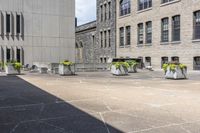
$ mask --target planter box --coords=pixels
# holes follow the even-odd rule
[[[40,73],[43,74],[47,74],[48,70],[49,69],[45,67],[41,67],[39,70]]]
[[[112,65],[111,68],[111,72],[113,75],[122,76],[128,75],[128,69],[125,68],[121,66],[120,69],[116,69],[115,65]]]
[[[74,65],[70,66],[66,66],[62,64],[60,64],[59,67],[59,74],[64,76],[67,75],[74,75],[75,73],[75,66]]]
[[[12,64],[7,64],[5,67],[5,71],[7,75],[16,75],[21,73],[21,71],[17,71],[13,66]]]
[[[137,66],[132,66],[134,67],[129,67],[128,70],[129,73],[137,73]]]
[[[186,79],[187,77],[187,69],[185,69],[181,70],[180,67],[176,67],[175,71],[171,71],[170,68],[171,67],[168,67],[166,73],[165,74],[165,78],[168,79]]]

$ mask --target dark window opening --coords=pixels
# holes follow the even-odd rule
[[[131,28],[132,27],[128,26],[126,28],[126,45],[129,45],[127,46],[131,45]]]
[[[162,21],[161,30],[161,42],[168,42],[169,40],[169,22],[168,18],[166,18],[162,19],[161,23]]]
[[[8,49],[6,51],[6,56],[7,62],[10,62],[11,60],[11,51],[12,50]]]
[[[194,11],[194,23],[193,21],[194,25],[193,30],[194,31],[193,35],[193,39],[200,39],[200,11],[196,11],[195,13]]]
[[[131,4],[130,0],[121,0],[120,3],[120,16],[124,16],[125,15],[130,14],[131,10]]]
[[[152,43],[152,22],[150,21],[151,22],[147,22],[146,25],[146,43],[149,44],[147,43]]]
[[[169,62],[169,61],[168,57],[162,57],[161,60],[161,69],[163,65],[164,64],[165,64]]]
[[[152,7],[152,0],[138,0],[138,10],[142,10]]]
[[[121,27],[120,30],[120,46],[124,46],[124,27]]]
[[[180,41],[180,16],[179,15],[177,16],[172,17],[172,41]]]
[[[17,49],[17,62],[21,62],[21,50],[19,49]]]
[[[179,63],[179,57],[175,56],[171,58],[171,61],[174,62]]]
[[[16,21],[17,25],[16,23],[17,28],[16,26],[17,33],[18,35],[21,31],[21,22],[20,17],[21,19],[20,15],[17,15],[17,20]]]
[[[151,66],[151,57],[145,57],[145,66]]]
[[[194,70],[200,70],[200,56],[196,56],[198,57],[194,57]]]
[[[10,29],[11,23],[10,18],[11,20],[10,15],[11,14],[6,14],[6,32],[9,33],[10,33],[11,30]]]
[[[143,23],[139,23],[141,24],[138,24],[138,44],[143,44]]]

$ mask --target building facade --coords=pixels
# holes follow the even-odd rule
[[[96,42],[95,51],[96,55],[96,59],[95,59],[97,63],[107,63],[109,59],[114,58],[116,55],[116,0],[97,0],[97,27]]]
[[[117,0],[116,7],[117,14],[116,17],[116,31],[117,57],[130,57],[139,58],[143,59],[144,65],[150,65],[157,69],[160,69],[163,63],[170,61],[178,61],[187,65],[190,70],[200,70],[200,0]]]
[[[0,39],[0,61],[7,62],[12,60],[16,60],[24,64],[34,64],[34,62],[41,62],[56,63],[67,59],[75,62],[75,46],[74,48],[75,40],[75,0],[0,0],[0,30],[1,34]]]

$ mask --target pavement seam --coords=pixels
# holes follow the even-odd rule
[[[110,131],[104,119],[102,114],[100,112],[99,114],[100,116],[102,121],[103,121],[105,127],[107,131],[107,133],[110,133]]]

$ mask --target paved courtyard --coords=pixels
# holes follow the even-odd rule
[[[141,71],[138,73],[123,77],[118,77],[112,76],[109,72],[79,73],[75,76],[70,76],[63,77],[56,75],[27,74],[18,76],[0,76],[0,133],[200,133],[200,72],[189,72],[189,80],[167,80],[163,78],[163,73],[159,71],[153,72],[145,71]]]

